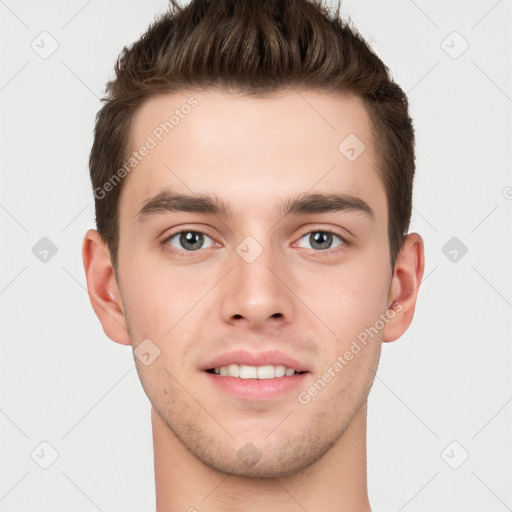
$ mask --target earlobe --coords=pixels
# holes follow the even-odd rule
[[[82,256],[86,277],[89,296],[92,306],[103,327],[105,334],[112,340],[125,345],[131,345],[125,318],[123,305],[111,262],[109,251],[97,230],[89,229],[85,235],[82,247]]]
[[[387,316],[390,320],[386,324],[382,332],[382,340],[385,342],[393,341],[401,337],[406,331],[411,323],[413,318],[419,289],[424,271],[424,245],[422,237],[416,233],[409,233],[406,238],[396,261],[390,289]]]

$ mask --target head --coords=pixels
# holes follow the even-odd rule
[[[150,348],[152,364],[135,359],[141,382],[156,411],[176,438],[203,463],[220,471],[246,476],[273,476],[291,474],[317,461],[339,440],[365,402],[376,370],[382,342],[399,338],[411,322],[423,269],[423,246],[419,235],[407,234],[411,215],[414,168],[414,134],[405,94],[355,29],[320,4],[308,0],[217,2],[192,0],[185,8],[177,5],[158,19],[136,43],[122,51],[97,120],[89,166],[95,197],[97,231],[87,233],[83,251],[91,302],[108,336],[120,343]],[[239,400],[210,385],[209,364],[218,356],[234,350],[254,352],[279,351],[290,355],[306,370],[298,389],[267,401]],[[258,449],[258,463],[246,464],[239,451],[250,442]],[[291,419],[281,422],[292,409]]]

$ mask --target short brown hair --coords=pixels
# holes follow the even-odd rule
[[[412,208],[412,193],[415,164],[413,123],[408,113],[408,101],[404,92],[392,79],[388,68],[372,50],[350,21],[343,21],[339,14],[340,4],[333,14],[318,0],[192,0],[184,7],[172,0],[170,9],[152,24],[139,40],[122,51],[115,65],[115,79],[108,83],[104,103],[97,116],[89,164],[95,199],[97,229],[110,250],[113,266],[117,273],[119,234],[118,201],[122,185],[109,187],[108,194],[101,188],[127,160],[134,114],[143,102],[154,95],[187,90],[223,89],[258,96],[293,87],[336,93],[354,94],[363,100],[373,124],[373,140],[378,158],[377,167],[386,192],[388,207],[388,234],[392,269],[408,231]]]

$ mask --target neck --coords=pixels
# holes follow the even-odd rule
[[[250,479],[224,474],[206,466],[191,454],[185,448],[169,429],[153,407],[152,412],[156,496],[157,512],[238,512],[242,507],[245,512],[253,512],[270,509],[274,512],[316,511],[329,512],[371,512],[367,491],[366,460],[366,429],[367,407],[366,402],[357,413],[342,436],[321,459],[297,474],[273,479],[255,478]]]

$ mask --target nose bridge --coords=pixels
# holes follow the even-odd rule
[[[252,235],[247,237],[236,247],[236,255],[234,255],[234,274],[239,281],[238,285],[242,285],[241,288],[246,290],[246,293],[251,296],[254,302],[260,295],[260,299],[266,296],[268,298],[275,294],[280,292],[280,287],[275,276],[275,269],[279,267],[278,255],[272,246],[271,234],[258,237],[260,241],[256,240]]]

